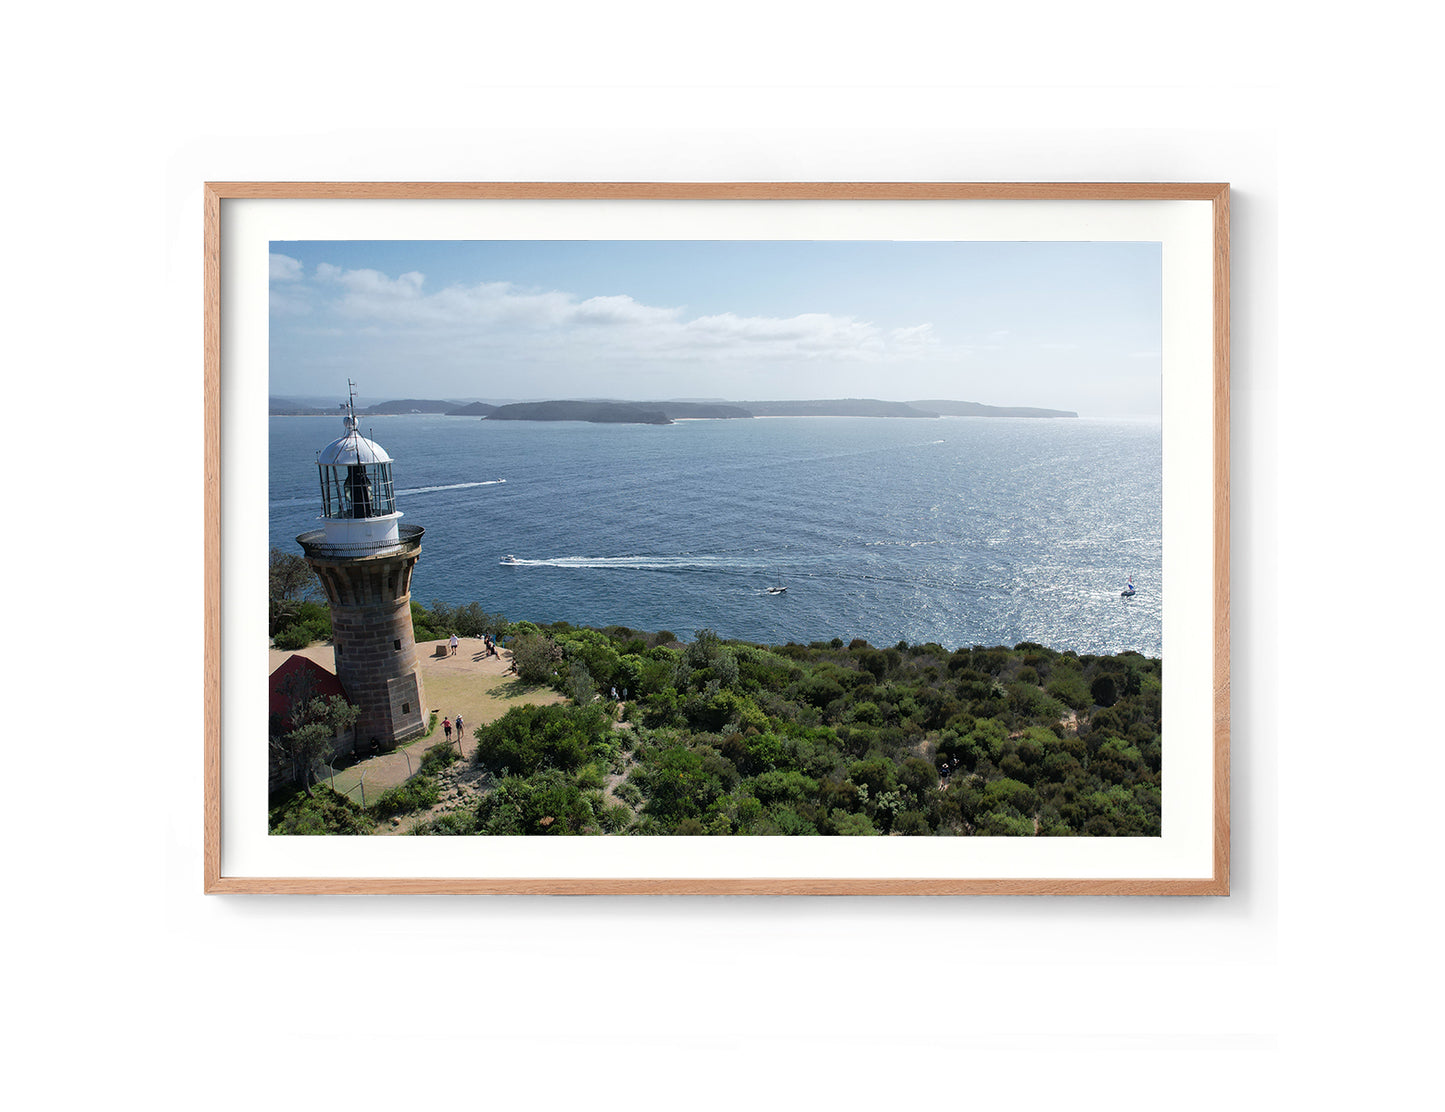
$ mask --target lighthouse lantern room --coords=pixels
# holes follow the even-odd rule
[[[345,434],[325,447],[318,455],[324,525],[328,539],[335,544],[394,543],[398,536],[398,522],[403,515],[396,510],[390,457],[379,445],[359,433],[354,412],[348,411],[345,420]]]

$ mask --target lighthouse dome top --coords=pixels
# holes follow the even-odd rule
[[[318,455],[318,463],[324,466],[343,466],[362,465],[392,462],[392,458],[375,442],[358,434],[356,417],[349,414],[345,417],[346,430],[345,434],[322,449]]]

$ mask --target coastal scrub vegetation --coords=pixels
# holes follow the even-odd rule
[[[453,635],[477,638],[487,635],[497,638],[507,629],[508,621],[503,615],[486,612],[475,602],[459,606],[451,606],[439,600],[427,607],[413,601],[411,605],[414,637],[417,642],[440,640]]]
[[[303,648],[314,641],[330,639],[332,633],[330,611],[315,572],[302,556],[272,546],[269,557],[269,633],[276,648],[293,651]]]
[[[270,809],[268,829],[271,834],[282,835],[370,835],[376,822],[369,813],[349,798],[323,784],[316,787],[313,793],[294,792]]]
[[[1132,653],[1089,656],[1033,644],[948,650],[936,644],[875,647],[862,640],[767,646],[728,641],[705,629],[686,645],[668,631],[650,634],[616,626],[602,630],[524,623],[508,626],[505,636],[524,681],[551,684],[572,702],[518,707],[476,731],[475,761],[489,786],[475,803],[431,816],[409,832],[427,835],[713,835],[1158,836],[1161,810],[1161,661]],[[430,809],[439,797],[437,775],[457,757],[445,743],[430,748],[417,774],[364,809],[317,784],[312,797],[300,792],[271,812],[273,833],[365,833],[384,818]]]
[[[572,699],[572,704],[520,707],[477,731],[476,759],[495,783],[472,811],[417,830],[426,833],[700,835],[1158,836],[1160,830],[1161,662],[1132,652],[1101,656],[1056,651],[1037,644],[948,650],[936,644],[875,647],[861,640],[767,646],[727,641],[705,629],[686,645],[669,633],[516,623],[506,633],[523,680],[549,684]]]
[[[476,761],[487,785],[476,803],[430,816],[410,833],[437,835],[475,834],[1086,836],[1159,836],[1161,820],[1161,660],[1130,652],[1103,656],[1053,650],[1039,644],[947,649],[935,643],[876,647],[862,640],[767,646],[726,640],[706,629],[684,644],[672,632],[513,622],[478,607],[412,604],[417,640],[492,634],[506,645],[521,683],[550,686],[570,699],[568,704],[518,707],[477,731]],[[275,833],[355,833],[383,818],[427,810],[438,801],[437,774],[456,754],[434,746],[417,775],[363,809],[338,803],[320,786],[272,811]],[[313,640],[304,577],[277,577],[273,552],[273,624],[280,612],[297,638]],[[303,744],[285,756],[308,765],[313,757]]]
[[[365,807],[323,782],[282,793],[274,798],[270,809],[268,828],[270,833],[285,835],[371,835],[378,821],[431,807],[440,798],[437,775],[459,759],[452,743],[444,740],[427,748],[416,774],[402,784],[385,791]]]
[[[332,631],[330,610],[315,572],[302,556],[272,546],[269,558],[269,634],[275,648],[295,652],[314,642],[332,640]],[[455,634],[461,637],[501,636],[509,625],[503,614],[486,612],[477,602],[455,607],[438,600],[427,606],[411,602],[414,637],[417,642],[440,640]]]

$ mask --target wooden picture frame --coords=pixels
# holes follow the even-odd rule
[[[203,887],[209,893],[473,894],[1072,895],[1228,895],[1230,871],[1230,478],[1229,185],[1212,183],[324,183],[215,182],[204,187],[204,483],[205,487],[204,772]],[[670,202],[900,202],[966,204],[973,202],[1101,202],[1132,206],[1185,203],[1207,219],[1209,274],[1198,276],[1208,297],[1209,345],[1211,410],[1197,419],[1206,422],[1207,459],[1198,460],[1213,494],[1207,510],[1210,544],[1200,581],[1209,582],[1209,628],[1201,636],[1197,683],[1205,690],[1213,721],[1197,724],[1207,742],[1207,782],[1199,789],[1208,802],[1206,863],[1189,875],[888,875],[884,876],[656,875],[417,876],[413,875],[257,875],[228,866],[223,855],[223,621],[222,448],[225,435],[223,332],[234,324],[223,316],[223,252],[234,250],[223,234],[228,203],[253,201],[360,202],[451,202],[570,201],[666,204]]]

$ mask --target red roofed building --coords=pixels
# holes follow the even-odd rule
[[[303,706],[314,698],[328,699],[333,696],[346,697],[346,693],[337,676],[316,662],[299,654],[291,654],[269,676],[269,732],[272,738],[280,737],[295,728],[295,717]],[[270,775],[271,787],[284,782],[293,774],[285,762],[273,760]],[[354,747],[354,730],[338,733],[335,745],[337,757],[349,753]]]
[[[300,654],[291,654],[271,673],[269,685],[269,708],[273,734],[285,734],[295,727],[292,718],[294,706],[316,697],[326,699],[334,695],[345,697],[345,692],[337,677],[321,665]]]

